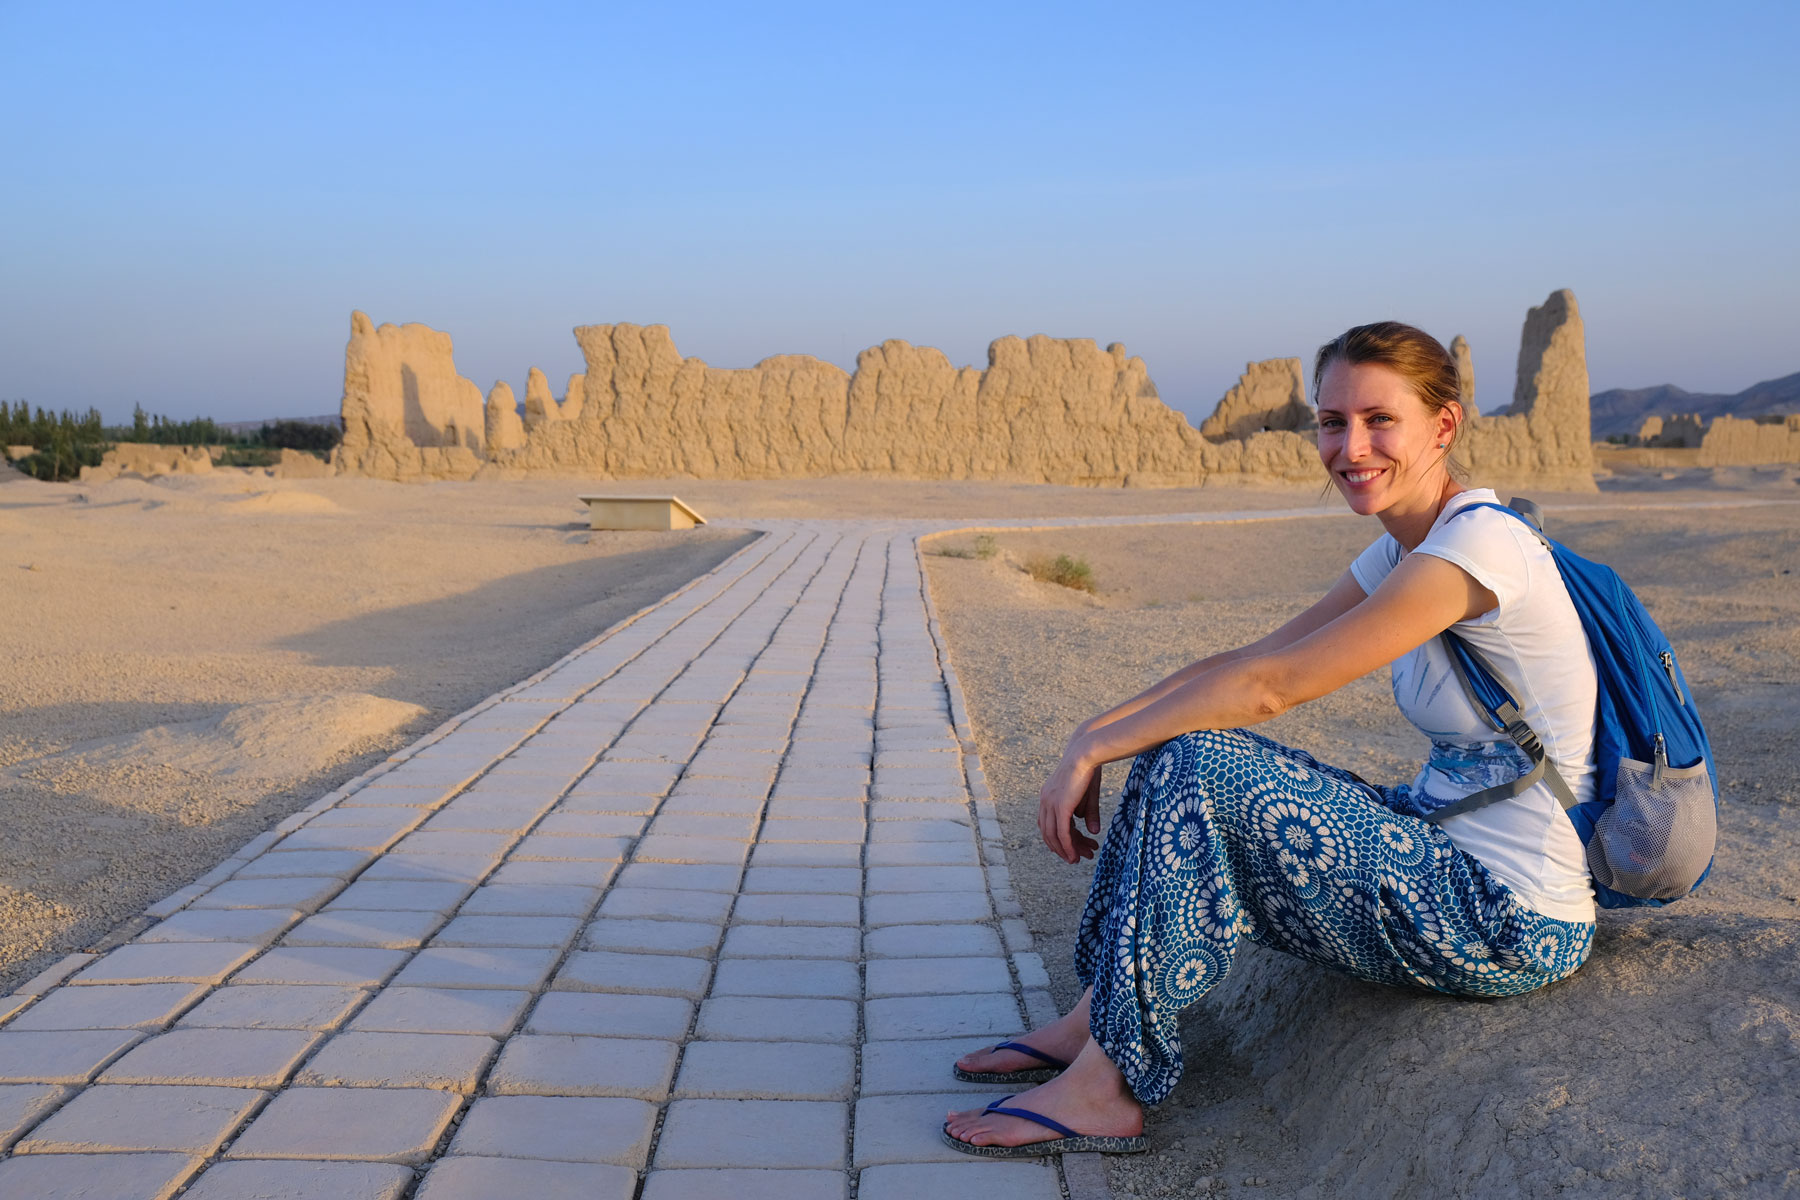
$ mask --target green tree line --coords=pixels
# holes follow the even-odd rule
[[[81,467],[99,465],[108,446],[121,442],[166,445],[224,446],[238,449],[229,465],[266,465],[255,452],[261,450],[271,462],[275,450],[290,449],[325,455],[342,440],[337,427],[285,420],[266,423],[255,434],[239,435],[224,429],[208,417],[180,421],[146,412],[136,405],[130,426],[104,426],[98,410],[91,408],[81,415],[67,410],[54,412],[19,401],[0,401],[0,446],[31,446],[34,452],[17,460],[14,465],[40,479],[53,482],[78,478]]]

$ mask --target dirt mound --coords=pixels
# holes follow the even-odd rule
[[[243,704],[212,718],[158,726],[128,735],[79,744],[61,752],[21,764],[13,772],[41,779],[74,773],[155,766],[218,779],[285,779],[307,775],[331,766],[354,746],[395,732],[427,712],[419,706],[362,693],[335,694]]]

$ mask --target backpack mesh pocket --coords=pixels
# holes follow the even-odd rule
[[[1704,760],[1688,767],[1656,767],[1627,758],[1620,760],[1614,802],[1597,820],[1587,850],[1589,868],[1597,882],[1626,895],[1644,899],[1673,899],[1686,895],[1703,875],[1715,852],[1716,814],[1711,781]]]

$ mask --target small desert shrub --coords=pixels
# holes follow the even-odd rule
[[[71,442],[58,436],[50,445],[20,459],[13,464],[18,469],[44,482],[64,482],[78,479],[83,466],[99,466],[104,456],[104,447],[97,445]]]
[[[978,559],[985,560],[992,559],[998,552],[996,540],[992,535],[983,534],[976,537],[972,547],[961,547],[945,546],[928,552],[936,556],[960,559]]]
[[[1061,554],[1053,559],[1046,555],[1036,555],[1027,559],[1024,564],[1025,571],[1037,580],[1091,593],[1097,590],[1091,566],[1084,560]]]
[[[280,461],[280,450],[268,447],[252,446],[226,446],[215,460],[215,465],[222,467],[260,468],[273,466]]]

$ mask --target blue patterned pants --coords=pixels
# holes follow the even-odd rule
[[[1404,801],[1406,788],[1375,788],[1304,753],[1245,730],[1191,732],[1137,757],[1101,848],[1074,955],[1079,977],[1093,988],[1091,1033],[1143,1103],[1155,1104],[1171,1091],[1183,1068],[1177,1015],[1222,980],[1232,965],[1240,936],[1373,982],[1492,998],[1528,992],[1573,973],[1585,959],[1595,926],[1552,919],[1529,910],[1477,860],[1459,851],[1440,829],[1390,807]]]

